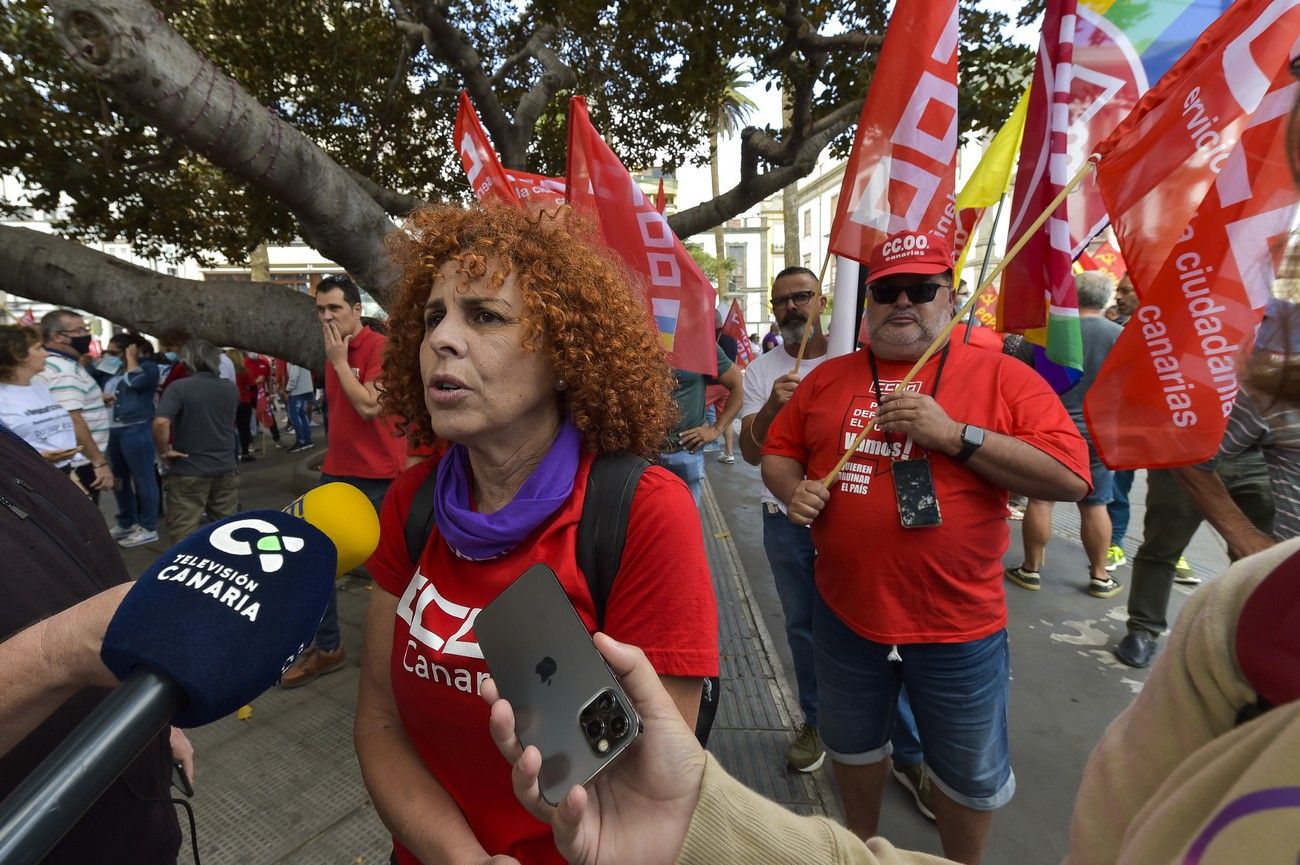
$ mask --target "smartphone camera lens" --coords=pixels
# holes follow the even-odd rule
[[[614,707],[615,701],[613,696],[610,692],[606,691],[599,696],[597,703],[597,708],[603,712],[608,712]]]
[[[610,720],[609,727],[611,735],[615,738],[621,738],[626,734],[628,727],[627,719],[622,715],[617,715]]]
[[[597,717],[587,721],[584,728],[586,736],[593,741],[600,739],[605,734],[605,723]]]

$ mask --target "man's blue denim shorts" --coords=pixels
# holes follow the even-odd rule
[[[1015,780],[1010,763],[1007,719],[1010,669],[1008,636],[1005,629],[972,642],[907,644],[896,647],[901,661],[887,660],[893,647],[866,639],[846,626],[818,595],[814,602],[813,636],[819,710],[818,726],[824,747],[834,761],[846,765],[868,765],[880,762],[892,752],[889,744],[900,687],[906,686],[925,758],[934,781],[949,798],[974,810],[992,810],[1008,803],[1015,791]]]

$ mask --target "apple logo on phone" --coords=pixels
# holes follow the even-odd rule
[[[536,665],[535,670],[541,682],[545,684],[549,687],[551,683],[551,679],[558,669],[557,664],[553,658],[546,656]]]

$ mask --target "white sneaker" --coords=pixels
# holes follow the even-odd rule
[[[136,524],[125,528],[118,526],[113,526],[110,530],[110,536],[115,540],[121,540],[136,531],[139,528]]]
[[[160,540],[156,531],[137,526],[132,532],[118,541],[119,545],[125,548],[133,548]]]

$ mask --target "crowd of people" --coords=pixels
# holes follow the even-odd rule
[[[715,377],[670,368],[629,278],[581,218],[537,219],[522,209],[487,205],[416,210],[391,245],[400,280],[385,334],[362,319],[360,288],[345,274],[322,279],[314,296],[326,361],[321,373],[328,444],[319,479],[358,487],[380,514],[380,544],[361,575],[374,580],[363,639],[354,739],[360,770],[400,865],[428,862],[934,862],[878,839],[883,791],[892,774],[934,822],[947,858],[980,863],[995,813],[1015,795],[1009,716],[1011,655],[1005,584],[1039,590],[1054,502],[1076,502],[1089,569],[1080,586],[1100,600],[1120,593],[1131,475],[1121,479],[1099,460],[1081,416],[1083,398],[1136,301],[1120,284],[1117,321],[1106,316],[1116,288],[1099,274],[1079,275],[1084,378],[1059,397],[1030,366],[1019,341],[947,328],[959,304],[949,249],[892,236],[872,253],[860,349],[832,358],[820,323],[827,300],[811,270],[783,269],[771,283],[772,338],[745,371],[720,339]],[[128,578],[115,550],[157,542],[160,513],[174,539],[238,510],[238,477],[259,421],[278,442],[281,431],[266,403],[286,399],[296,453],[312,448],[313,372],[181,334],[114,334],[97,358],[83,317],[61,308],[32,327],[0,327],[0,451],[15,480],[0,482],[1,555],[37,576],[21,590],[6,577],[0,643],[0,796],[114,684],[98,660],[98,639]],[[1275,304],[1217,458],[1204,466],[1150,473],[1143,540],[1133,559],[1127,636],[1114,650],[1125,665],[1151,664],[1181,555],[1203,517],[1243,562],[1192,598],[1141,698],[1110,728],[1087,766],[1075,813],[1070,862],[1167,861],[1216,810],[1216,776],[1195,760],[1215,745],[1235,785],[1267,785],[1297,759],[1273,748],[1300,723],[1294,703],[1274,708],[1232,660],[1236,621],[1251,595],[1295,550],[1300,528],[1293,305]],[[793,816],[739,786],[699,747],[697,722],[717,695],[718,616],[698,513],[706,447],[721,439],[721,460],[733,455],[735,420],[743,459],[761,468],[763,544],[783,610],[802,717],[784,756],[792,771],[813,772],[830,760],[847,827]],[[643,740],[595,781],[550,806],[538,793],[539,753],[518,740],[512,708],[497,694],[471,626],[477,613],[536,561],[547,562],[646,722]],[[131,769],[130,796],[107,796],[63,841],[53,861],[102,861],[106,834],[130,830],[121,862],[174,862],[180,832],[158,805],[172,759],[188,759],[184,735],[166,730]],[[597,467],[623,455],[637,464],[616,577],[605,596],[594,592],[578,543]],[[312,642],[280,679],[288,689],[347,665],[333,597]],[[1023,564],[1005,570],[1010,495],[1026,497]],[[116,502],[113,526],[98,519],[97,495],[111,488]],[[1131,773],[1125,763],[1145,748],[1150,765]]]

